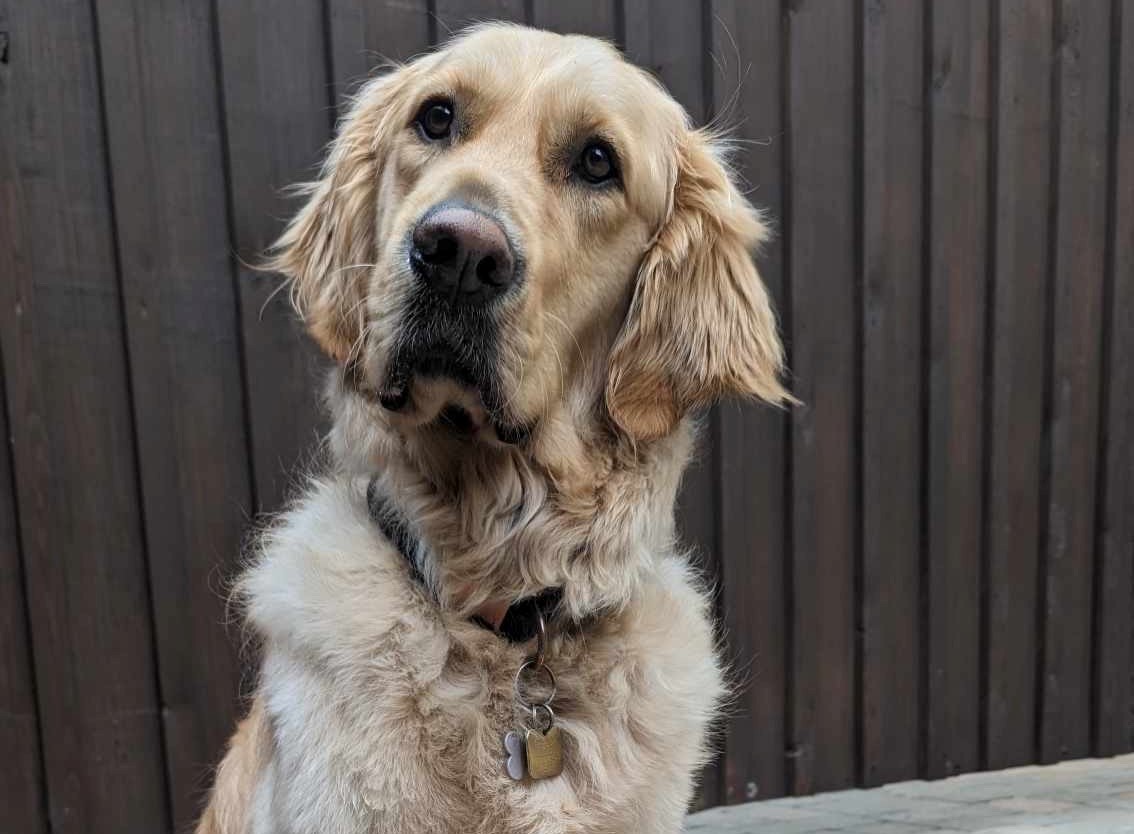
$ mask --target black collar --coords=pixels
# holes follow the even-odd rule
[[[383,534],[403,557],[412,578],[428,592],[428,585],[420,565],[421,543],[408,522],[391,500],[378,489],[378,478],[370,480],[367,492],[367,502],[370,515]],[[498,633],[513,643],[526,643],[537,635],[541,615],[547,623],[552,620],[559,609],[563,594],[563,588],[552,587],[518,601],[509,607],[500,625]],[[492,626],[482,618],[474,617],[472,621],[492,632]]]

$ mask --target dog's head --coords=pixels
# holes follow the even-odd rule
[[[602,41],[492,24],[472,30],[442,49],[365,84],[345,117],[309,199],[276,246],[273,265],[292,279],[295,302],[317,342],[343,366],[355,389],[381,404],[387,418],[404,430],[447,423],[451,430],[498,443],[516,442],[559,409],[583,409],[638,442],[667,436],[689,411],[729,392],[780,402],[782,352],[769,302],[750,255],[766,234],[758,214],[736,188],[711,136],[691,128],[686,114],[659,85]]]

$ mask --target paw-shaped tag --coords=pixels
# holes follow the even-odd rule
[[[516,781],[520,781],[524,778],[525,768],[525,745],[524,740],[518,732],[508,732],[504,738],[504,747],[507,755],[506,770],[509,776]]]

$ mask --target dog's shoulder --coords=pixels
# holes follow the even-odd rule
[[[339,653],[353,645],[371,647],[411,612],[425,607],[420,588],[410,578],[403,558],[372,520],[367,509],[365,480],[343,477],[313,478],[301,498],[259,537],[253,562],[238,584],[249,625],[268,643],[297,646],[320,654],[323,650]]]

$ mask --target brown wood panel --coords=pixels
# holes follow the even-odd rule
[[[986,294],[988,269],[989,7],[987,0],[967,0],[954,3],[931,3],[930,156],[929,326],[928,503],[928,584],[927,776],[940,777],[979,767],[982,480]]]
[[[689,111],[695,122],[702,123],[706,120],[705,80],[703,71],[706,43],[700,4],[683,0],[623,0],[625,25],[625,50],[630,59],[661,78],[672,95]]]
[[[226,634],[225,588],[235,572],[245,521],[252,506],[242,390],[239,315],[227,223],[223,139],[215,71],[213,20],[207,5],[165,1],[140,4],[126,0],[100,0],[96,2],[120,267],[129,350],[152,597],[156,629],[172,818],[175,829],[189,828],[198,814],[200,799],[234,723],[240,675],[235,633]]]
[[[388,62],[404,62],[429,49],[431,25],[428,0],[325,0],[329,19],[333,82],[341,105],[343,98]]]
[[[1090,748],[1092,576],[1094,562],[1100,351],[1107,223],[1110,0],[1058,0],[1055,17],[1057,55],[1055,113],[1057,136],[1055,211],[1052,233],[1053,255],[1049,452],[1050,466],[1045,543],[1046,580],[1040,760],[1051,761],[1088,755]]]
[[[477,23],[498,20],[511,21],[521,23],[526,22],[525,0],[435,0],[438,41],[443,42],[452,34],[464,28]]]
[[[560,0],[534,0],[532,7],[532,25],[562,33],[573,33],[589,35],[614,41],[618,38],[617,27],[617,0],[575,0],[571,3]]]
[[[1034,760],[1037,657],[1037,600],[1039,553],[1046,302],[1045,284],[1048,271],[1048,247],[1039,243],[1047,238],[1050,207],[1052,12],[1050,1],[1001,0],[996,21],[996,89],[995,190],[992,222],[994,260],[989,388],[988,486],[986,514],[986,551],[988,563],[985,767],[1021,766]]]
[[[9,432],[5,402],[0,400],[0,749],[5,752],[0,758],[0,807],[4,808],[4,825],[14,832],[45,833],[49,830],[43,791],[40,746],[40,730],[30,646],[23,570],[21,560],[15,488],[11,464]],[[0,395],[3,394],[3,368],[0,362]]]
[[[10,37],[0,96],[0,191],[4,202],[0,218],[0,330],[20,519],[51,830],[63,834],[111,834],[168,831],[162,741],[137,480],[129,384],[113,243],[112,203],[108,192],[94,22],[89,4],[56,0],[10,4],[0,13]]]
[[[1093,755],[1111,755],[1134,750],[1134,576],[1134,442],[1134,306],[1134,0],[1117,0],[1114,5],[1114,87],[1113,133],[1109,231],[1111,238],[1108,293],[1103,312],[1109,316],[1108,351],[1104,356],[1103,440],[1102,445],[1105,473],[1099,506],[1097,627],[1095,647],[1097,671]]]
[[[241,263],[238,278],[247,408],[249,413],[255,496],[258,509],[272,511],[280,508],[298,465],[307,457],[325,427],[318,402],[326,364],[296,318],[279,277],[256,272],[243,265],[256,263],[300,204],[283,193],[290,184],[314,178],[333,124],[333,90],[328,74],[323,4],[318,0],[247,0],[216,3],[221,69],[233,247]]]
[[[867,786],[917,777],[919,764],[921,631],[921,499],[923,432],[922,330],[924,287],[922,276],[923,176],[923,6],[915,0],[898,4],[868,0],[863,8],[862,33],[862,326],[862,656],[861,687],[862,778]]]
[[[788,161],[786,246],[788,256],[791,358],[795,393],[804,403],[792,411],[791,460],[792,503],[791,700],[789,707],[789,743],[792,757],[791,792],[806,793],[850,786],[856,779],[855,585],[857,486],[856,399],[857,356],[855,211],[856,27],[852,3],[798,2],[790,4],[786,31],[788,103],[786,128]]]
[[[719,410],[720,473],[719,480],[721,613],[728,656],[733,664],[739,690],[726,724],[723,801],[733,803],[784,795],[786,788],[784,717],[786,690],[784,564],[786,556],[785,434],[786,414],[779,410],[740,402],[724,404]],[[783,162],[781,12],[779,0],[751,3],[734,0],[713,0],[712,49],[717,58],[712,79],[713,105],[740,144],[735,160],[754,203],[769,213],[769,221],[778,231],[783,215]],[[782,246],[775,239],[758,258],[760,273],[777,307],[782,307],[784,291]]]

